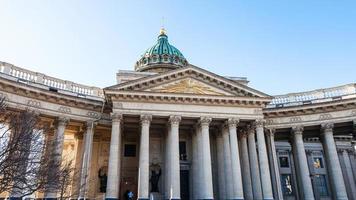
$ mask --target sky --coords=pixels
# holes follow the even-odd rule
[[[247,77],[251,87],[271,95],[299,92],[341,85],[356,82],[356,1],[340,0],[300,0],[296,1],[288,0],[234,0],[230,1],[196,0],[192,1],[180,0],[151,1],[87,0],[0,0],[0,61],[7,62],[18,66],[62,79],[92,86],[105,87],[116,84],[116,74],[118,70],[133,70],[135,63],[147,48],[155,44],[160,28],[164,25],[170,42],[182,52],[189,63],[223,76]]]

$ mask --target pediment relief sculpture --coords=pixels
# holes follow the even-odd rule
[[[193,94],[214,95],[231,95],[219,90],[202,83],[196,80],[192,79],[184,79],[170,84],[159,86],[155,88],[149,89],[149,91],[159,92],[168,93],[180,93]]]

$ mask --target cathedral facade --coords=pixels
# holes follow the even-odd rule
[[[55,128],[54,134],[57,142],[62,144],[62,158],[74,160],[73,165],[80,173],[67,191],[75,199],[125,199],[128,194],[132,192],[133,198],[141,200],[156,199],[185,200],[266,199],[356,199],[356,163],[354,139],[356,132],[356,83],[336,87],[276,96],[271,96],[249,87],[247,78],[220,76],[189,63],[180,51],[169,43],[167,33],[162,29],[155,45],[145,51],[141,58],[136,62],[134,71],[121,70],[116,74],[117,84],[106,88],[91,87],[60,79],[24,69],[5,62],[0,62],[0,96],[5,98],[9,107],[23,110],[29,108],[37,110],[42,119],[52,124]],[[59,194],[49,192],[36,194],[35,198],[55,199]],[[3,193],[3,197],[12,195]]]

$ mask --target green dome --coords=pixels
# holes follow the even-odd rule
[[[157,43],[150,48],[146,50],[144,54],[141,57],[136,63],[135,68],[136,71],[156,71],[158,72],[165,71],[168,69],[173,69],[181,67],[186,66],[188,63],[182,53],[175,47],[168,42],[168,37],[164,29],[161,29],[160,34],[158,37]]]

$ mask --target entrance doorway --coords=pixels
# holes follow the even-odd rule
[[[181,170],[180,173],[180,180],[181,200],[189,200],[189,170]]]

